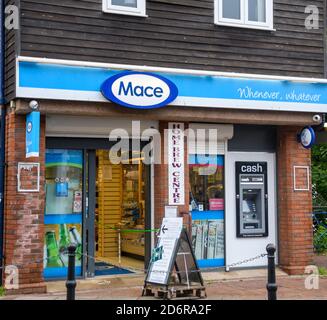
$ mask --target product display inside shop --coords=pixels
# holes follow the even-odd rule
[[[224,174],[224,157],[215,155],[211,156],[191,155],[189,161],[190,171],[190,209],[192,217],[192,244],[199,267],[203,268],[208,267],[215,267],[224,265],[224,182],[223,178]]]
[[[96,196],[97,200],[96,209],[96,254],[98,258],[114,265],[144,267],[145,245],[145,182],[144,176],[145,172],[142,158],[139,153],[130,152],[129,159],[123,163],[114,164],[109,160],[109,150],[97,150],[97,189]]]

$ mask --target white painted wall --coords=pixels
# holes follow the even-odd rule
[[[266,253],[266,247],[268,243],[274,243],[278,249],[277,238],[277,212],[276,189],[276,159],[275,154],[271,153],[237,152],[228,152],[225,157],[226,195],[225,221],[226,227],[226,266],[241,260],[253,257],[262,253]],[[269,236],[264,238],[236,238],[236,209],[235,162],[237,161],[266,161],[268,164],[268,212]],[[252,267],[267,266],[267,257],[235,267],[235,268],[248,267]],[[277,258],[275,262],[279,262]]]

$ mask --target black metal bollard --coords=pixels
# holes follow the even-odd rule
[[[275,255],[276,249],[274,245],[272,244],[268,244],[266,248],[268,255],[268,281],[267,286],[268,296],[268,300],[277,300],[277,286],[276,281],[275,262]]]
[[[68,272],[66,284],[67,292],[67,300],[75,300],[75,290],[76,286],[75,273],[75,257],[76,245],[74,244],[70,244],[68,248]]]

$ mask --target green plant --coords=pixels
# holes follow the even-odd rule
[[[0,297],[1,297],[5,295],[5,291],[4,287],[0,286]]]
[[[318,253],[322,253],[327,252],[327,229],[323,226],[320,225],[316,231],[314,235],[314,246],[316,250]]]
[[[312,181],[316,191],[320,196],[327,200],[327,144],[320,144],[322,145],[317,145],[313,147],[312,152]]]
[[[327,276],[327,269],[323,267],[319,267],[318,269],[319,271],[319,275],[323,276]]]

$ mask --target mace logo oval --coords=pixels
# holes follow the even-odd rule
[[[151,109],[163,107],[174,101],[178,95],[178,89],[174,83],[168,79],[158,75],[150,73],[134,72],[122,72],[106,80],[101,87],[101,91],[105,98],[113,102],[126,107],[138,109]]]

